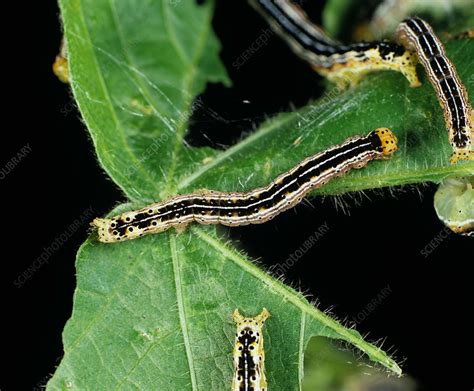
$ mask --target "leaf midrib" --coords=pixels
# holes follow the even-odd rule
[[[168,236],[170,246],[173,269],[177,301],[179,321],[183,337],[183,341],[187,358],[192,389],[197,391],[197,384],[196,373],[194,363],[194,359],[190,339],[186,315],[184,305],[184,301],[181,283],[181,267],[176,242],[176,236],[170,233]]]
[[[125,137],[125,132],[120,121],[115,113],[108,88],[102,75],[101,69],[97,57],[88,26],[86,22],[83,7],[82,0],[78,0],[80,19],[83,25],[90,47],[95,66],[95,70],[99,80],[103,92],[108,103],[107,107],[108,107],[121,139],[124,149],[134,163],[135,167],[138,167],[140,171],[144,173],[146,177],[150,177],[148,173],[144,168],[141,162],[133,152]],[[97,146],[97,141],[94,136],[94,132],[90,132]],[[102,151],[103,151],[110,156],[108,151],[105,147]],[[105,168],[108,165],[104,165]]]
[[[430,177],[434,180],[441,175],[447,176],[454,173],[461,175],[467,175],[474,170],[474,163],[466,163],[462,162],[455,168],[446,165],[437,167],[411,169],[407,168],[401,171],[386,173],[381,173],[376,176],[365,176],[363,181],[364,186],[356,185],[361,183],[360,178],[356,176],[352,178],[349,176],[345,178],[345,188],[357,190],[387,186],[387,183],[381,183],[379,182],[401,181],[405,179],[404,184],[416,183],[419,177],[425,179]],[[185,189],[208,172],[222,163],[230,159],[239,152],[252,144],[260,138],[266,136],[279,129],[287,123],[296,120],[296,113],[289,113],[283,119],[277,118],[267,125],[260,128],[260,130],[252,134],[239,143],[216,156],[211,162],[201,167],[179,181],[176,187],[178,191]],[[318,189],[313,194],[319,193],[324,194],[324,189]]]
[[[176,193],[174,177],[179,156],[181,156],[182,150],[185,146],[183,142],[186,131],[189,114],[189,109],[192,105],[193,99],[186,99],[190,96],[190,92],[195,81],[195,76],[197,69],[197,64],[201,59],[205,44],[211,30],[211,23],[210,23],[212,12],[207,13],[206,23],[202,23],[204,27],[200,33],[195,54],[190,64],[190,71],[183,79],[183,91],[185,91],[185,97],[187,104],[186,116],[180,116],[176,132],[176,136],[172,154],[170,167],[166,176],[167,180],[166,186],[164,192],[164,196]]]
[[[306,313],[303,311],[301,311],[300,330],[299,346],[298,355],[298,379],[300,386],[303,382],[304,372],[304,362],[305,340],[305,331],[306,317]]]

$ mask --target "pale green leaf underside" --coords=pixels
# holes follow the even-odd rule
[[[422,88],[411,90],[400,75],[385,73],[370,77],[357,89],[332,96],[294,113],[283,114],[262,125],[258,131],[227,151],[220,152],[207,148],[190,148],[183,144],[193,97],[203,91],[208,81],[229,83],[225,71],[218,58],[219,44],[211,29],[212,3],[197,7],[194,1],[139,0],[60,0],[68,48],[73,91],[103,167],[136,205],[177,193],[205,187],[223,190],[245,190],[264,184],[305,157],[355,134],[363,134],[378,126],[393,127],[400,140],[400,151],[392,161],[373,163],[369,168],[352,173],[320,191],[332,194],[346,191],[440,179],[450,175],[459,176],[473,171],[473,164],[448,165],[450,151],[441,111],[431,88],[424,78]],[[229,389],[231,379],[231,352],[234,329],[230,316],[235,307],[248,315],[257,314],[264,305],[272,314],[266,325],[267,374],[272,391],[298,389],[301,380],[304,348],[311,336],[318,335],[345,340],[367,353],[372,360],[398,373],[400,369],[383,351],[364,341],[357,332],[345,328],[312,306],[300,294],[264,273],[217,235],[214,228],[194,226],[179,236],[171,232],[113,245],[99,244],[93,237],[84,244],[77,256],[77,282],[73,313],[63,333],[65,356],[48,385],[48,389]],[[452,42],[447,49],[471,91],[473,82],[469,75],[474,49],[472,41]]]

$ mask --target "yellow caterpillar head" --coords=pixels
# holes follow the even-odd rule
[[[95,218],[91,224],[93,227],[97,228],[98,236],[100,242],[107,243],[115,242],[116,241],[115,236],[111,234],[110,229],[110,220],[106,219],[99,218]]]
[[[390,129],[386,128],[379,128],[375,130],[375,132],[379,138],[381,143],[382,151],[383,155],[386,156],[392,155],[397,149],[397,139]]]

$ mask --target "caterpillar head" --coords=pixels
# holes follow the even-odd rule
[[[379,128],[374,131],[380,140],[383,155],[387,157],[393,154],[397,149],[397,144],[398,140],[391,130],[387,128]]]

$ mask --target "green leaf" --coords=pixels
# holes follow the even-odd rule
[[[225,71],[218,58],[219,44],[211,29],[212,1],[199,6],[193,1],[141,0],[60,0],[69,57],[71,86],[102,166],[133,203],[118,209],[129,209],[173,194],[203,188],[238,191],[263,185],[304,158],[355,134],[364,134],[378,126],[392,127],[400,139],[400,151],[392,161],[373,163],[366,169],[351,173],[318,191],[327,194],[424,181],[438,181],[448,176],[461,176],[473,171],[473,163],[448,164],[450,150],[441,110],[431,87],[424,77],[421,89],[410,89],[400,74],[382,73],[369,77],[357,88],[343,93],[329,89],[327,96],[296,112],[279,115],[265,123],[253,134],[226,151],[186,146],[183,140],[193,108],[193,98],[204,90],[207,81],[229,83]],[[356,331],[346,328],[313,306],[300,294],[264,272],[228,243],[226,237],[214,228],[195,225],[180,235],[169,232],[119,244],[100,244],[93,236],[81,248],[77,257],[77,284],[72,315],[63,333],[65,355],[47,389],[229,389],[231,381],[231,351],[235,328],[230,315],[236,307],[245,315],[254,316],[265,306],[273,314],[265,324],[267,375],[272,391],[297,389],[302,381],[304,348],[312,336],[324,336],[345,341],[366,353],[371,360],[399,374],[401,368],[380,349],[364,341]],[[473,79],[469,79],[474,49],[472,41],[449,43],[448,51],[473,95]]]
[[[73,389],[124,389],[221,390],[230,388],[232,374],[231,354],[235,328],[230,315],[236,307],[248,315],[256,315],[264,306],[270,310],[272,315],[265,325],[266,362],[268,382],[274,390],[289,390],[298,389],[302,374],[304,349],[311,336],[316,335],[342,339],[356,346],[368,354],[371,359],[399,373],[399,367],[379,349],[363,341],[357,332],[345,328],[307,302],[304,297],[268,275],[217,236],[214,229],[195,227],[181,235],[165,234],[108,246],[89,241],[79,251],[77,262],[78,285],[74,300],[74,311],[64,333],[65,356],[52,380],[48,384],[49,389],[63,389],[69,386]]]
[[[201,155],[213,155],[213,150],[202,151],[183,147],[183,140],[194,97],[203,90],[207,81],[229,83],[224,69],[218,58],[219,44],[211,29],[213,8],[209,2],[200,8],[190,1],[73,0],[60,2],[69,56],[72,89],[95,145],[99,160],[106,171],[132,200],[155,199],[163,194],[169,194],[173,176],[177,169],[199,167]]]

